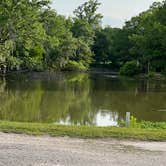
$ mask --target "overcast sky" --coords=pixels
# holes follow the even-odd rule
[[[103,25],[110,25],[113,27],[122,27],[122,26],[126,20],[128,20],[133,16],[137,15],[141,12],[147,10],[149,7],[155,0],[104,0],[99,0],[102,4],[99,9],[99,12],[104,16],[103,21]],[[58,13],[67,16],[71,16],[73,12],[78,6],[87,1],[88,0],[53,0],[53,5],[52,3],[53,8],[55,8]],[[163,1],[161,0],[156,0],[157,1]]]

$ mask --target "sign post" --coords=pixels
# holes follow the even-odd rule
[[[130,124],[130,112],[126,112],[126,127],[128,128]]]

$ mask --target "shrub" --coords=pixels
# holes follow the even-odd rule
[[[164,76],[166,76],[166,69],[162,71],[161,74]]]
[[[129,61],[127,62],[121,67],[120,72],[121,75],[132,76],[133,76],[139,73],[139,69],[136,61]]]
[[[71,71],[84,71],[88,69],[82,64],[84,63],[81,62],[71,61],[71,59],[65,67],[64,70]]]
[[[148,129],[148,128],[151,129],[166,129],[166,123],[164,122],[151,122],[147,121],[143,121],[139,124],[141,124],[141,128]]]
[[[135,128],[140,128],[140,125],[141,124],[137,123],[137,118],[136,118],[133,116],[131,116],[130,121],[130,126],[128,127]]]
[[[147,79],[148,78],[152,78],[155,77],[156,73],[151,71],[149,73],[145,75]]]
[[[37,57],[32,57],[34,58],[30,57],[26,57],[25,59],[24,57],[24,64],[22,65],[25,65],[21,67],[24,68],[25,68],[31,71],[43,71],[44,67],[42,61],[43,60]]]

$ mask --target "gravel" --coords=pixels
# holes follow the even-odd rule
[[[151,142],[135,141],[127,140],[105,139],[97,139],[93,140],[89,139],[80,139],[64,137],[35,136],[11,134],[0,133],[0,166],[166,166],[166,142]]]

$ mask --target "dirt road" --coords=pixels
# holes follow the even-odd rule
[[[28,136],[24,135],[8,134],[0,133],[0,166],[166,166],[166,142],[150,142],[130,141],[110,139],[88,140],[68,138],[55,138],[47,136]]]

